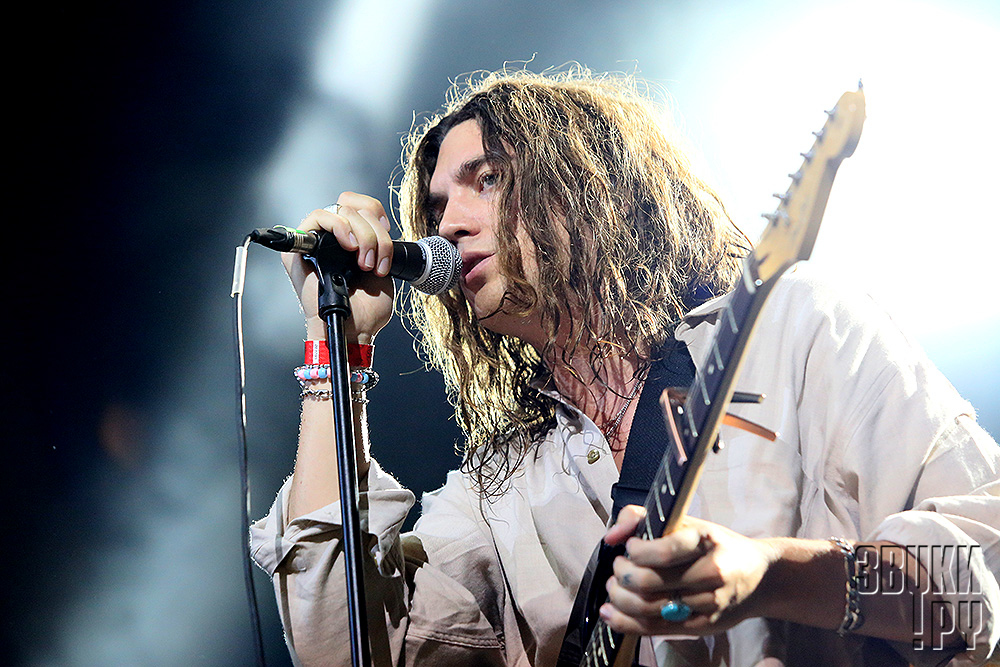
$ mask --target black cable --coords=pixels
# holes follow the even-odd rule
[[[253,577],[253,566],[250,556],[248,543],[250,528],[250,501],[246,428],[247,421],[246,414],[245,370],[242,318],[242,298],[246,251],[250,241],[249,235],[243,245],[237,248],[232,294],[233,300],[233,320],[234,342],[237,369],[236,378],[238,433],[238,450],[239,454],[242,502],[241,507],[241,548],[245,583],[257,665],[264,667],[265,661],[259,611]]]

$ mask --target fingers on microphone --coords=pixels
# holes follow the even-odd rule
[[[375,268],[377,260],[378,244],[377,234],[368,221],[357,210],[342,204],[339,209],[339,216],[349,223],[350,237],[356,245],[359,268],[369,271]]]
[[[343,192],[338,199],[337,205],[315,211],[304,220],[299,229],[308,231],[320,229],[333,233],[342,247],[351,251],[357,251],[358,265],[362,270],[373,271],[379,276],[387,276],[390,268],[393,251],[393,243],[389,235],[389,222],[379,201],[366,195],[349,192]]]
[[[334,234],[343,249],[354,251],[360,249],[360,244],[355,226],[349,216],[349,209],[344,206],[340,206],[335,213],[332,209],[323,209],[318,212],[324,229]]]
[[[298,227],[299,231],[324,231],[332,233],[343,248],[347,250],[353,251],[358,249],[358,243],[349,220],[343,215],[344,211],[340,214],[334,213],[332,209],[316,209],[302,220]]]
[[[388,220],[383,207],[380,201],[370,196],[348,191],[342,193],[338,198],[337,203],[350,208],[356,211],[364,211],[369,214],[368,219],[379,221],[386,230],[389,230]]]
[[[382,277],[387,276],[390,268],[393,251],[393,242],[389,235],[387,226],[380,221],[385,219],[384,214],[380,220],[370,211],[366,209],[358,210],[359,215],[370,225],[375,237],[377,246],[374,260],[375,260],[374,270],[377,275]]]

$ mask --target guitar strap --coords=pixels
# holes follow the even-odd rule
[[[696,370],[693,361],[684,343],[671,338],[660,349],[652,362],[639,398],[628,439],[619,480],[612,488],[612,522],[616,519],[620,509],[629,504],[643,505],[662,461],[669,438],[659,400],[664,389],[672,387],[688,388],[693,382]],[[594,551],[580,585],[557,663],[558,667],[578,667],[583,657],[583,652],[589,637],[589,624],[594,620],[587,618],[596,579],[607,579],[611,573],[610,567],[615,555],[625,552],[622,546],[610,547],[602,541]]]
[[[659,398],[664,390],[671,387],[688,388],[693,382],[695,375],[695,366],[685,344],[671,338],[659,351],[658,358],[653,361],[643,387],[632,423],[618,483],[612,486],[613,511],[612,520],[616,520],[619,512],[626,504],[643,505],[662,461],[669,438]]]

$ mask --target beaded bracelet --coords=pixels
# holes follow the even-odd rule
[[[319,364],[309,364],[307,365],[298,367],[294,369],[294,374],[299,383],[304,386],[306,382],[324,380],[330,378],[330,366]]]
[[[315,365],[311,364],[294,368],[294,375],[303,388],[310,382],[328,379],[331,373],[329,365]],[[352,369],[349,378],[350,383],[362,390],[372,389],[378,382],[380,377],[372,368]]]
[[[847,541],[838,537],[832,537],[828,540],[839,548],[844,558],[846,577],[846,595],[845,614],[840,626],[837,630],[838,635],[843,636],[848,633],[860,629],[865,622],[865,618],[860,609],[859,598],[859,580],[857,572],[856,553]]]

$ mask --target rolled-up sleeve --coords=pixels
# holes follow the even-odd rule
[[[804,468],[809,483],[818,487],[801,513],[809,523],[806,537],[822,537],[839,534],[866,542],[884,541],[906,547],[932,577],[940,601],[948,606],[969,647],[954,664],[983,664],[1000,641],[1000,591],[996,582],[1000,566],[1000,448],[975,420],[974,410],[923,353],[870,298],[806,278],[786,284],[788,302],[778,313],[796,324],[789,343],[795,371],[801,370],[798,416]],[[940,654],[896,643],[892,646],[913,664],[940,661]]]
[[[272,577],[299,545],[313,545],[334,538],[340,540],[342,511],[340,501],[293,519],[285,527],[288,504],[288,494],[292,480],[290,476],[280,489],[268,515],[251,525],[251,554],[256,563]],[[362,532],[371,538],[371,555],[383,575],[390,575],[387,559],[398,539],[401,527],[414,501],[413,493],[402,487],[373,460],[368,477],[368,490],[359,495],[359,519]]]
[[[368,479],[368,490],[359,497],[359,516],[365,554],[363,574],[372,665],[502,665],[506,661],[502,639],[508,619],[501,612],[503,583],[496,556],[461,475],[453,472],[444,488],[424,499],[431,507],[413,533],[399,534],[404,520],[415,498],[373,462]],[[286,522],[290,478],[283,485],[267,516],[251,526],[251,553],[256,563],[272,577],[287,645],[298,665],[348,665],[350,658],[339,501]]]
[[[870,535],[870,541],[887,541],[906,547],[930,575],[938,599],[945,607],[965,639],[968,650],[956,658],[955,664],[983,664],[1000,641],[1000,591],[996,573],[1000,571],[1000,488],[997,445],[969,416],[962,416],[939,437],[923,466],[917,483],[913,510],[893,514],[885,518]],[[925,653],[910,646],[896,645],[897,650],[916,664]],[[962,487],[970,489],[966,494],[950,495],[949,491]]]
[[[257,564],[272,577],[287,646],[297,664],[310,665],[350,664],[350,643],[342,552],[341,505],[337,502],[286,522],[290,477],[282,487],[267,516],[251,525],[251,554]],[[399,542],[400,528],[414,500],[413,494],[401,486],[373,462],[368,477],[368,490],[359,497],[359,515],[363,544],[369,558],[363,558],[366,603],[373,665],[390,665],[398,662],[405,639],[407,608],[405,562]]]

